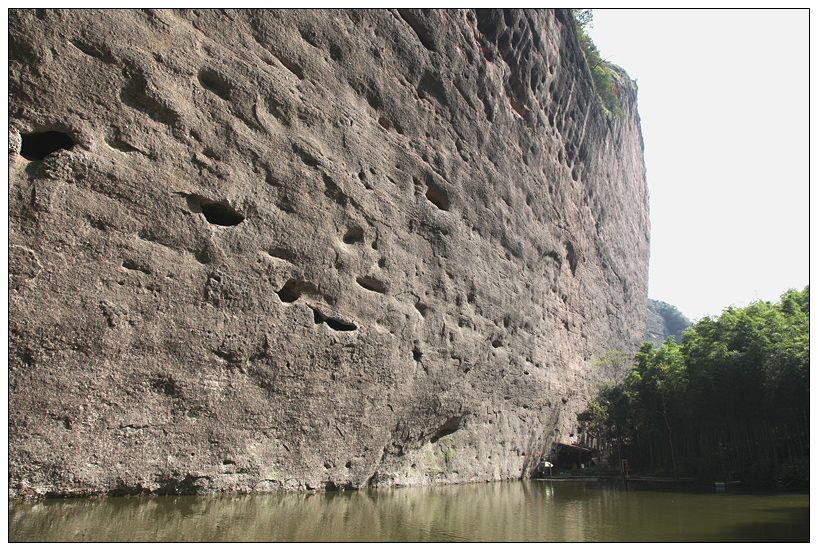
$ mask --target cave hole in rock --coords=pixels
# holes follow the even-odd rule
[[[576,253],[572,243],[570,241],[566,241],[565,244],[567,254],[566,254],[572,274],[576,276],[577,265],[577,261],[578,261]]]
[[[60,150],[71,150],[75,144],[74,140],[67,134],[59,131],[44,131],[25,134],[21,134],[21,146],[20,155],[26,159],[32,161],[37,161],[42,160],[50,154]]]
[[[144,266],[140,263],[134,260],[130,259],[124,259],[122,265],[122,267],[128,270],[135,271],[139,271],[144,273],[148,275],[152,275],[152,270],[148,267]]]
[[[330,56],[334,61],[339,62],[343,60],[344,56],[344,51],[340,46],[336,44],[332,44],[329,49]]]
[[[225,202],[212,202],[201,205],[202,212],[209,223],[214,225],[227,226],[234,226],[239,224],[245,220],[244,216],[237,212],[235,209]]]
[[[345,206],[347,203],[347,196],[334,180],[327,174],[323,172],[322,176],[325,186],[324,194],[341,206]]]
[[[343,242],[346,244],[352,244],[357,243],[363,241],[364,237],[364,232],[362,228],[358,226],[351,226],[345,233],[342,238]]]
[[[195,194],[189,194],[187,197],[189,207],[196,212],[200,210],[207,222],[213,225],[228,226],[234,226],[240,224],[246,218],[233,208],[226,200],[218,201],[214,201],[206,197]]]
[[[203,88],[204,88],[225,100],[229,100],[232,87],[227,80],[214,70],[210,69],[205,69],[199,72],[198,77],[199,82]]]
[[[289,279],[281,289],[277,293],[281,301],[287,303],[295,302],[302,295],[302,283],[295,279]]]
[[[314,323],[317,325],[324,323],[330,328],[336,331],[340,331],[345,332],[354,331],[357,329],[357,325],[326,316],[320,312],[315,308],[311,307],[314,315]]]
[[[288,249],[281,247],[272,247],[268,252],[269,255],[273,257],[288,261],[292,261],[295,256],[293,252]]]
[[[450,203],[448,195],[445,191],[433,182],[429,181],[427,183],[427,189],[425,195],[428,200],[441,210],[446,211],[450,210]]]
[[[315,157],[305,150],[301,149],[296,149],[294,145],[294,150],[299,156],[304,164],[310,167],[315,167],[319,166],[320,162]]]
[[[385,283],[372,276],[360,276],[356,278],[356,282],[362,287],[367,290],[379,293],[386,293],[387,287]]]
[[[326,318],[325,323],[332,329],[336,331],[353,331],[358,328],[353,324],[346,323],[339,320],[334,319],[330,318]]]
[[[451,434],[455,432],[460,428],[462,417],[458,416],[455,416],[450,418],[438,429],[434,435],[430,440],[431,443],[435,443],[441,438]]]
[[[305,74],[303,68],[299,64],[292,60],[282,56],[276,56],[283,66],[292,73],[300,80],[305,80]]]

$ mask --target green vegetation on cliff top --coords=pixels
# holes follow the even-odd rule
[[[680,342],[683,331],[692,325],[692,321],[674,306],[665,302],[652,299],[648,299],[648,310],[659,316],[663,319],[666,331],[666,335],[672,335],[676,337],[678,342]]]
[[[606,114],[610,118],[623,118],[624,114],[619,101],[620,88],[631,80],[622,68],[603,59],[597,47],[585,29],[593,26],[593,12],[589,9],[572,9],[580,44],[592,75],[595,90]]]

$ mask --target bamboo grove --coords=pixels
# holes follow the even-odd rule
[[[711,480],[739,480],[750,484],[804,489],[808,487],[809,467],[809,286],[802,291],[789,290],[778,303],[756,302],[745,308],[727,308],[716,320],[706,316],[684,332],[681,347],[671,336],[657,350],[651,342],[643,344],[623,382],[604,384],[578,418],[581,430],[618,464],[621,459],[627,459],[631,469],[650,474]]]

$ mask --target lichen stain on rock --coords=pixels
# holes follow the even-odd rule
[[[596,376],[591,358],[610,349],[635,350],[644,334],[649,234],[647,195],[635,86],[619,88],[624,117],[610,120],[599,105],[570,14],[564,10],[9,10],[9,497],[157,493],[261,492],[497,480],[523,476],[537,453],[568,439]]]

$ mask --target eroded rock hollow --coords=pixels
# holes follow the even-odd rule
[[[569,11],[499,10],[245,11],[9,10],[9,471],[11,496],[302,490],[495,480],[522,476],[554,442],[567,442],[596,377],[592,359],[609,349],[636,350],[644,333],[649,235],[648,202],[635,85],[619,87],[624,117],[607,117],[596,95]]]

